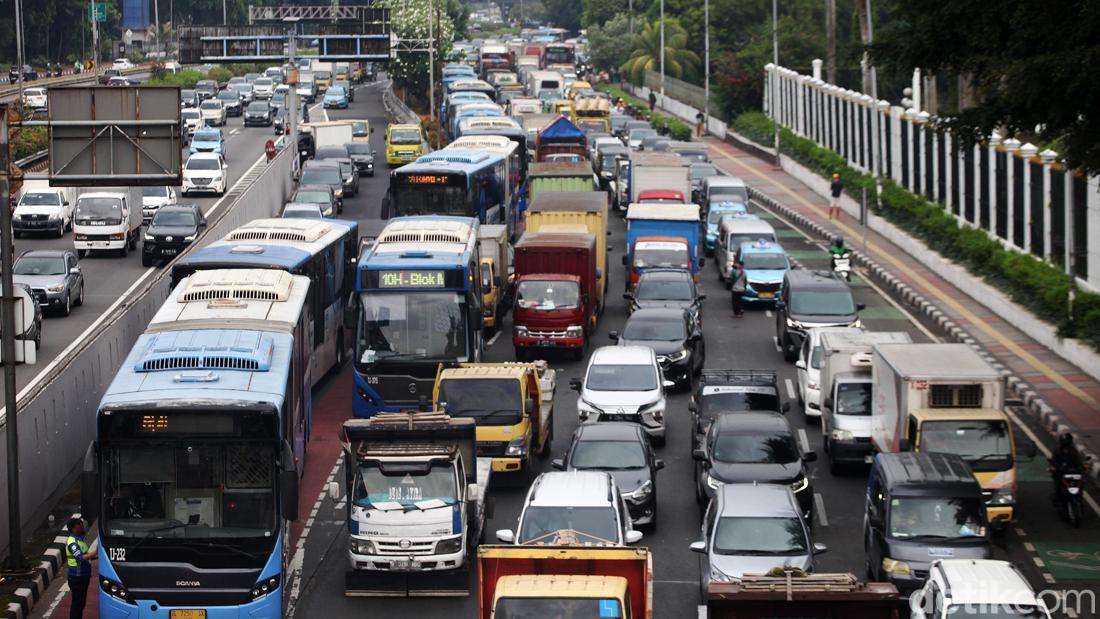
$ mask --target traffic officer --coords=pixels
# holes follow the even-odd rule
[[[81,518],[73,517],[67,523],[67,528],[70,534],[66,541],[66,557],[68,569],[67,578],[71,594],[70,619],[82,619],[92,572],[91,563],[97,557],[89,551],[89,545],[84,541],[85,525]]]

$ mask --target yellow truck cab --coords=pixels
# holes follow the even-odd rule
[[[569,87],[567,95],[569,99],[575,99],[577,95],[580,90],[585,89],[591,90],[592,86],[589,82],[585,81],[575,81]]]
[[[479,274],[481,278],[483,317],[483,326],[490,331],[496,331],[502,322],[505,309],[505,292],[509,284],[510,266],[508,258],[509,253],[507,225],[502,224],[486,224],[479,227],[478,234],[480,257]]]
[[[414,161],[424,154],[424,137],[420,126],[416,124],[389,124],[387,128],[385,138],[385,152],[387,166],[399,166]]]
[[[589,129],[606,132],[610,132],[610,104],[607,99],[600,97],[583,96],[575,99],[573,103],[573,113],[572,122],[582,129]]]
[[[531,363],[465,363],[439,366],[433,393],[433,403],[452,417],[470,417],[476,421],[477,456],[492,458],[492,471],[499,473],[533,473],[532,455],[544,458],[549,455],[553,436],[553,402],[556,389],[556,373],[542,360]]]
[[[550,104],[550,112],[553,114],[560,114],[572,118],[572,101],[567,99],[559,99],[557,100],[553,100]]]

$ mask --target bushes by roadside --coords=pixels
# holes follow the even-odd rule
[[[1041,319],[1056,326],[1061,337],[1078,338],[1100,351],[1100,294],[1077,290],[1071,313],[1067,299],[1072,281],[1059,267],[1045,262],[1028,253],[1007,249],[984,230],[962,225],[943,205],[914,194],[888,180],[884,180],[881,200],[875,201],[875,178],[850,167],[841,156],[780,127],[780,152],[825,178],[839,172],[848,194],[858,199],[862,188],[868,188],[872,211],[918,238],[938,253],[965,266],[968,270],[1002,291],[1016,303],[1027,308]],[[773,123],[764,113],[750,112],[736,117],[732,127],[737,133],[759,144],[770,145],[773,140]]]
[[[22,127],[16,131],[12,131],[11,139],[12,161],[17,161],[43,150],[47,150],[48,144],[47,131],[46,127]]]
[[[693,128],[677,118],[663,115],[654,111],[649,110],[648,103],[637,98],[618,87],[608,84],[600,84],[595,86],[596,90],[608,93],[613,97],[621,97],[627,105],[636,108],[639,112],[641,117],[650,122],[652,128],[660,130],[667,124],[669,128],[669,135],[674,140],[686,141],[691,140],[693,133]]]

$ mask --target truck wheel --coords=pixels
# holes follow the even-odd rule
[[[77,252],[79,258],[83,258],[87,256],[88,254],[88,250],[82,249],[78,249]]]
[[[136,249],[138,238],[136,234],[132,234],[129,239],[128,244],[130,250]]]
[[[122,257],[124,257],[128,256],[129,250],[129,245],[128,241],[124,241],[124,242],[119,252]]]

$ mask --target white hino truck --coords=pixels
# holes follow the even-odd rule
[[[349,596],[432,596],[467,595],[468,567],[483,534],[487,513],[486,497],[492,458],[476,458],[476,423],[470,418],[451,418],[442,412],[383,413],[368,419],[350,419],[343,424],[343,438],[350,569],[346,577],[345,593]],[[340,484],[333,483],[327,488],[331,497],[340,498]]]

